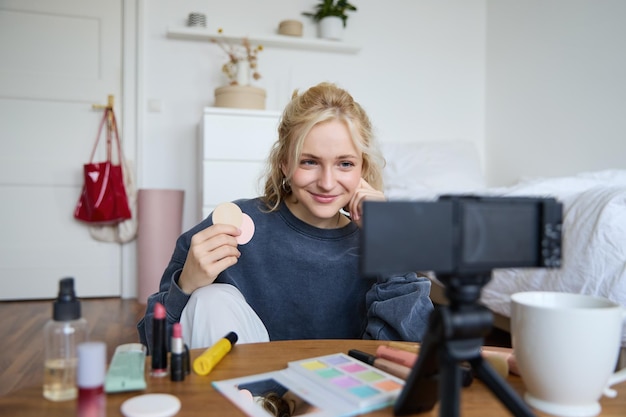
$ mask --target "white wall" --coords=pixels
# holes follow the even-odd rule
[[[507,185],[522,176],[562,176],[584,171],[626,167],[626,2],[622,0],[490,0],[488,4],[487,33],[486,148],[488,181],[492,184]]]
[[[522,176],[557,176],[590,170],[626,167],[626,3],[622,0],[387,0],[353,0],[359,11],[350,15],[344,42],[363,47],[356,55],[300,51],[267,47],[258,57],[262,78],[257,84],[267,90],[267,109],[281,110],[295,87],[302,89],[321,81],[333,81],[348,89],[370,114],[381,141],[412,141],[466,139],[475,142],[482,155],[489,185],[507,185]],[[183,229],[189,228],[199,220],[196,197],[196,132],[203,107],[213,105],[213,90],[225,83],[220,70],[226,58],[216,45],[205,42],[170,39],[166,37],[167,26],[184,26],[189,12],[206,13],[209,28],[222,27],[227,33],[274,34],[281,19],[296,18],[305,22],[304,36],[315,37],[315,26],[300,12],[312,10],[315,0],[231,0],[227,2],[214,0],[145,0],[142,85],[143,109],[142,134],[139,141],[139,185],[143,188],[176,188],[186,190]],[[161,112],[148,112],[147,105],[150,99],[162,104]]]
[[[282,110],[294,88],[304,89],[321,81],[332,81],[348,89],[369,113],[380,141],[446,140],[462,138],[474,141],[482,152],[484,145],[484,98],[486,6],[485,0],[385,0],[354,0],[359,12],[350,15],[344,42],[361,46],[361,51],[355,55],[267,48],[259,56],[259,68],[263,78],[256,84],[267,90],[267,109]],[[196,162],[196,133],[203,107],[213,105],[213,89],[224,84],[220,68],[227,59],[216,45],[205,42],[170,39],[166,37],[167,26],[184,26],[189,12],[206,13],[209,28],[222,27],[227,34],[274,34],[280,20],[293,18],[302,20],[305,25],[304,36],[316,37],[315,26],[300,12],[312,10],[316,1],[275,0],[185,1],[145,0],[143,59],[143,133],[140,139],[138,180],[140,188],[177,188],[186,191],[183,228],[187,229],[199,221],[196,197]],[[160,112],[150,112],[147,107],[149,100],[155,100],[163,106]]]

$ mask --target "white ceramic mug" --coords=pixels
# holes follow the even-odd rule
[[[603,393],[607,395],[616,394],[609,386],[626,379],[626,369],[614,374],[619,352],[626,310],[617,304],[605,298],[578,294],[536,291],[515,293],[511,297],[511,328],[512,344],[520,373],[526,387],[525,400],[534,408],[553,415],[569,417],[585,417],[598,415],[601,410],[599,400]]]

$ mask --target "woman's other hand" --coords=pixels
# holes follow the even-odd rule
[[[362,226],[362,202],[366,200],[373,201],[386,201],[386,198],[383,192],[375,189],[364,179],[361,179],[359,186],[350,201],[347,208],[352,220],[360,227]]]
[[[223,224],[215,224],[197,233],[192,237],[190,246],[184,266],[179,279],[178,283],[183,292],[190,294],[197,289],[213,283],[219,274],[229,267],[237,263],[240,255],[236,238],[242,232],[234,226]]]

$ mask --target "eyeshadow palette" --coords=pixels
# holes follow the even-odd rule
[[[321,417],[335,417],[356,415],[391,405],[399,395],[404,385],[403,380],[342,353],[289,362],[287,368],[278,371],[221,381],[214,381],[212,385],[249,416],[266,417],[274,413],[265,410],[276,410],[282,407],[289,407],[289,415],[294,416],[303,415]]]
[[[388,406],[396,398],[403,387],[404,381],[344,354],[343,353],[293,362],[287,364],[290,368],[315,382],[326,386],[335,394],[354,404],[361,409],[383,404]]]

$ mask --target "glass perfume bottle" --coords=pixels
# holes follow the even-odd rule
[[[87,340],[87,321],[81,317],[80,301],[76,298],[73,278],[62,278],[59,283],[59,291],[57,299],[53,302],[53,313],[51,318],[44,327],[44,373],[43,396],[47,399],[53,401],[63,401],[77,398],[76,374],[77,361],[77,345]]]

